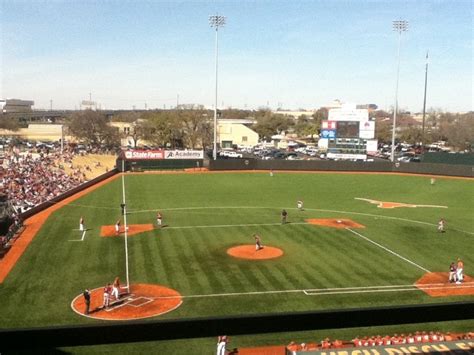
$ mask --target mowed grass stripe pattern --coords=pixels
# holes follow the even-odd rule
[[[379,176],[375,175],[301,174],[230,174],[159,175],[125,175],[127,208],[131,213],[126,217],[130,224],[155,223],[156,210],[163,210],[164,222],[171,228],[157,229],[129,238],[130,280],[134,283],[161,284],[175,289],[185,296],[234,293],[240,296],[187,298],[181,307],[162,318],[323,309],[364,306],[438,302],[421,292],[311,296],[296,292],[252,295],[246,293],[335,288],[413,284],[424,272],[347,231],[303,224],[307,218],[351,218],[367,227],[357,232],[432,271],[445,271],[450,262],[459,256],[465,260],[467,274],[474,263],[474,245],[471,235],[449,229],[474,231],[472,223],[474,191],[472,181],[440,179],[432,187],[426,177]],[[94,321],[76,316],[69,307],[71,300],[86,288],[99,287],[119,276],[125,282],[125,254],[123,237],[100,238],[101,225],[113,225],[120,216],[122,185],[119,179],[54,212],[0,289],[0,327],[86,323]],[[228,248],[243,244],[254,244],[252,233],[260,233],[263,244],[284,249],[284,255],[278,259],[259,261],[240,260],[225,254]],[[419,204],[446,205],[448,209],[399,209],[383,210],[353,197]],[[77,229],[80,215],[84,217],[89,230],[83,243],[69,243],[68,239],[81,238]],[[447,220],[448,232],[443,235],[438,234],[434,226],[441,216]],[[282,208],[288,209],[290,224],[281,226],[279,214]],[[306,210],[298,212],[295,208],[297,199],[304,199]],[[402,218],[429,224],[409,223]],[[452,300],[461,300],[467,297],[457,297]],[[345,214],[321,210],[341,211]]]

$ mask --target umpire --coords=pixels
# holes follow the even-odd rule
[[[84,290],[83,295],[86,307],[85,312],[86,316],[87,315],[89,314],[90,306],[90,299],[91,297],[89,289],[85,289],[85,292]]]

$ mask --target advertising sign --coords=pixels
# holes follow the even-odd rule
[[[335,138],[336,136],[336,130],[334,129],[322,129],[321,132],[321,137],[324,138]]]
[[[327,156],[328,159],[333,159],[352,160],[366,160],[367,156],[364,154],[355,154],[335,153],[328,153]]]
[[[204,151],[200,150],[165,150],[164,158],[167,159],[203,159],[204,157]]]
[[[329,143],[328,139],[322,138],[318,140],[318,150],[321,151],[327,151]]]
[[[375,154],[378,150],[378,140],[367,140],[367,143],[366,150],[368,154]]]
[[[367,139],[373,139],[375,136],[375,121],[366,121],[364,122],[360,122],[360,138]]]
[[[125,159],[130,160],[150,160],[163,159],[164,157],[164,150],[129,150],[124,152],[125,158]]]
[[[343,108],[338,109],[330,109],[328,115],[328,119],[331,121],[368,121],[369,116],[368,115],[368,109],[359,109]]]
[[[380,355],[417,354],[426,354],[453,355],[472,354],[472,350],[474,346],[474,342],[470,340],[460,340],[456,341],[449,341],[435,343],[421,344],[410,344],[400,345],[353,348],[331,349],[325,350],[303,351],[295,351],[294,354],[301,355],[359,355],[363,354]]]
[[[336,129],[336,121],[332,121],[324,120],[321,123],[322,130],[323,129]]]

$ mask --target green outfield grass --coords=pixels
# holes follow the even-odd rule
[[[446,272],[451,261],[461,256],[465,263],[466,274],[473,276],[474,254],[474,181],[438,178],[434,186],[428,177],[414,176],[338,174],[277,173],[272,177],[264,173],[177,174],[173,175],[125,175],[125,185],[129,224],[154,223],[157,209],[162,212],[167,227],[130,237],[128,241],[131,283],[161,284],[179,291],[184,297],[183,304],[173,312],[163,315],[160,319],[272,312],[297,311],[471,300],[472,296],[440,298],[432,298],[420,291],[306,295],[303,290],[319,290],[354,287],[411,285],[428,270]],[[81,317],[72,311],[70,303],[85,288],[98,288],[118,276],[125,281],[125,251],[123,238],[100,238],[101,225],[113,225],[120,216],[120,205],[122,198],[122,182],[119,178],[53,213],[0,288],[0,328],[95,323],[99,321]],[[281,248],[285,254],[279,259],[260,261],[239,260],[227,255],[226,250],[234,245],[253,244],[252,233],[260,233],[264,245]],[[349,218],[367,227],[356,232],[381,246],[376,245],[349,231],[304,224],[307,218]],[[449,208],[406,208],[384,209],[354,198],[428,205],[443,205]],[[69,242],[82,237],[77,230],[79,216],[84,216],[88,230],[83,242]],[[447,233],[437,234],[436,223],[442,216],[447,222]],[[289,212],[289,225],[280,225],[279,213],[283,207]],[[305,211],[297,211],[296,204],[297,199],[304,199]]]

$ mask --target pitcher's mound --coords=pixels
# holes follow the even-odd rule
[[[233,247],[227,250],[227,254],[237,258],[253,260],[263,260],[277,258],[283,255],[283,250],[275,247],[264,246],[263,249],[257,250],[255,249],[255,245],[243,245],[239,246]]]
[[[451,283],[449,281],[449,272],[431,272],[424,275],[415,283],[416,287],[433,297],[459,296],[474,295],[474,278],[464,275],[464,280],[461,284]]]
[[[113,296],[107,309],[102,308],[103,304],[103,287],[91,290],[91,297],[89,314],[85,315],[85,304],[83,295],[81,294],[74,299],[71,304],[72,309],[78,314],[86,317],[104,320],[130,320],[146,318],[158,316],[171,311],[179,307],[182,303],[182,297],[177,291],[160,285],[144,284],[134,284],[130,286],[130,292],[126,294],[126,289],[122,289],[119,300],[114,300]]]
[[[322,226],[336,228],[365,228],[365,226],[355,222],[350,219],[307,219],[306,222],[313,225],[317,225]]]
[[[131,224],[133,225],[128,225],[127,237],[128,236],[132,236],[141,233],[153,230],[154,228],[153,224]],[[101,234],[100,232],[101,237],[113,237],[117,236],[115,229],[115,225],[104,225],[106,226],[101,226]],[[119,232],[119,236],[124,234],[124,228],[122,225]]]

